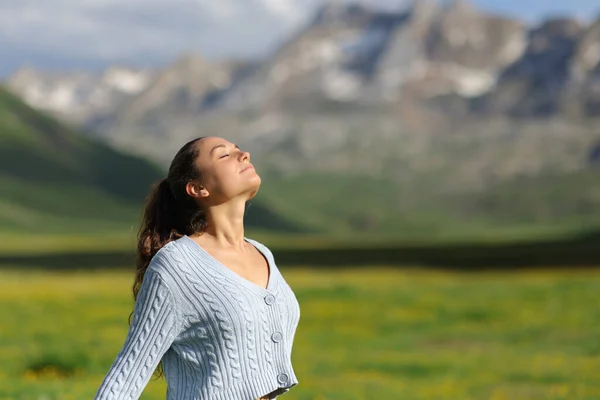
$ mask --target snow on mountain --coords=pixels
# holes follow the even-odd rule
[[[150,85],[155,73],[148,70],[137,70],[129,68],[113,66],[98,74],[84,72],[68,73],[47,72],[37,71],[31,68],[22,68],[9,78],[6,85],[13,91],[20,94],[27,103],[34,107],[49,111],[75,122],[82,122],[98,113],[109,111],[125,98],[137,95]]]
[[[442,2],[434,0],[418,0],[410,7],[383,10],[339,1],[330,1],[320,8],[273,53],[253,63],[221,61],[217,62],[193,55],[180,57],[163,69],[154,71],[112,67],[97,75],[86,73],[58,74],[22,69],[9,79],[8,85],[33,106],[43,108],[76,122],[103,130],[113,130],[126,120],[127,130],[137,125],[157,132],[169,129],[170,116],[194,126],[194,119],[209,110],[230,113],[255,111],[264,114],[289,110],[300,112],[321,111],[330,107],[384,107],[410,104],[412,112],[431,100],[450,110],[475,108],[481,111],[535,114],[559,111],[567,107],[596,112],[600,51],[598,22],[588,27],[572,19],[554,19],[532,27],[517,19],[484,13],[465,0]],[[300,18],[300,8],[314,0],[294,1],[252,0],[251,9],[259,8],[280,22]],[[222,4],[228,8],[235,3],[231,0]]]

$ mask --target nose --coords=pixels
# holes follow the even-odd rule
[[[243,161],[250,161],[250,153],[247,151],[241,151],[241,154],[240,159]]]

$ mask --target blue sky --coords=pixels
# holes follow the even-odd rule
[[[112,64],[136,66],[160,66],[187,52],[201,53],[210,59],[256,57],[270,52],[281,39],[289,36],[308,19],[323,0],[69,0],[0,0],[0,48],[2,52],[0,59],[0,77],[8,75],[18,68],[26,65],[44,69],[77,69],[98,70]],[[600,0],[474,0],[478,8],[509,15],[534,23],[545,17],[566,14],[588,20],[600,16]],[[381,7],[405,7],[409,0],[359,0],[359,2]]]
[[[569,14],[580,18],[589,19],[600,16],[600,0],[556,0],[552,1],[546,0],[478,0],[476,3],[482,8],[492,11],[520,17],[529,21],[535,21],[548,16]]]

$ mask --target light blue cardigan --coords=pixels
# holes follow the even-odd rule
[[[167,400],[251,400],[273,392],[277,395],[286,392],[298,382],[291,364],[292,343],[300,315],[300,308],[295,296],[278,269],[268,248],[257,241],[246,239],[264,255],[270,265],[270,277],[266,289],[247,280],[220,263],[187,235],[162,247],[150,262],[136,301],[132,321],[124,344],[98,390],[94,400],[138,399],[162,358],[167,386]]]

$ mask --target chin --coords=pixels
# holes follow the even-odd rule
[[[253,199],[256,195],[258,192],[258,190],[255,191],[251,192],[250,192],[248,196],[247,201],[249,201]]]
[[[252,199],[255,196],[259,189],[262,181],[261,180],[260,176],[258,174],[254,173],[252,177],[248,177],[249,179],[243,184],[244,188],[242,191],[243,193],[247,193],[248,197],[248,200]]]
[[[259,179],[257,184],[252,188],[249,191],[248,200],[250,200],[255,197],[258,192],[260,188],[260,179]]]

